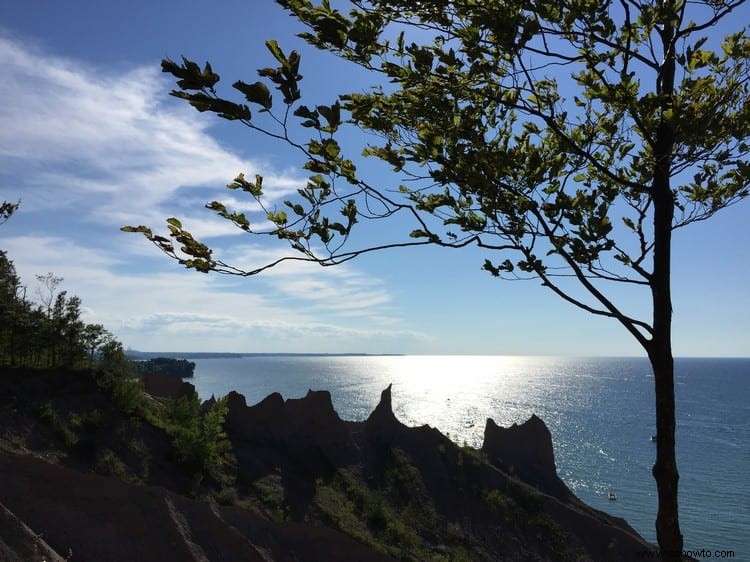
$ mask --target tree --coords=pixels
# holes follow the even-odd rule
[[[258,70],[263,81],[231,85],[244,99],[238,102],[217,90],[219,77],[208,63],[202,68],[189,59],[163,61],[162,69],[179,79],[174,96],[299,149],[311,176],[282,210],[268,205],[260,175],[251,180],[241,174],[227,186],[257,201],[264,214],[257,222],[215,200],[206,206],[245,232],[287,240],[293,252],[278,260],[244,269],[224,262],[173,218],[167,219],[168,236],[155,234],[146,226],[123,228],[143,235],[182,265],[199,271],[252,276],[287,260],[307,260],[325,266],[338,264],[375,250],[428,244],[456,248],[472,245],[499,253],[500,260],[486,260],[483,267],[495,277],[535,279],[575,307],[618,321],[644,349],[654,370],[657,435],[654,475],[658,490],[657,539],[664,552],[682,550],[677,501],[678,474],[675,458],[675,412],[671,334],[671,240],[676,230],[711,217],[748,195],[750,164],[746,156],[750,134],[750,39],[744,27],[720,40],[708,34],[742,5],[743,0],[681,1],[588,1],[351,0],[349,12],[304,0],[277,0],[309,29],[300,35],[309,43],[373,72],[382,81],[369,92],[341,94],[331,105],[301,105],[299,52],[285,53],[275,40],[265,43],[279,66]],[[400,186],[379,185],[362,177],[337,140],[347,124],[374,134],[363,155],[381,159],[404,181]],[[363,219],[391,218],[405,216],[395,227],[410,223],[400,238],[360,244],[354,226]],[[610,287],[621,284],[644,292],[653,309],[651,318],[640,318],[617,305]],[[299,126],[313,131],[312,139],[302,141]],[[281,93],[281,104],[267,84]]]
[[[42,305],[36,305],[26,299],[26,289],[16,272],[15,267],[5,251],[0,250],[0,365],[56,368],[61,367],[76,368],[82,366],[88,357],[88,369],[93,367],[97,349],[101,358],[101,367],[130,374],[133,370],[122,349],[122,344],[100,324],[87,324],[82,321],[81,299],[76,296],[68,296],[67,291],[56,291],[63,279],[50,273],[36,277],[43,287],[37,290]]]
[[[81,300],[78,296],[67,297],[67,291],[56,292],[63,279],[50,273],[35,276],[40,285],[36,291],[42,306],[35,306],[26,299],[26,287],[22,285],[14,265],[4,250],[0,250],[0,365],[18,366],[76,367],[88,356],[88,366],[92,369],[95,351],[100,347],[104,366],[111,369],[119,365],[125,373],[133,372],[132,366],[125,356],[121,345],[101,324],[88,325],[81,320]],[[7,221],[19,207],[20,201],[16,203],[0,201],[0,225]]]
[[[65,300],[65,292],[58,294],[57,290],[64,278],[56,276],[51,272],[41,275],[36,275],[36,279],[40,284],[37,288],[37,295],[41,303],[45,316],[44,330],[46,331],[46,340],[47,362],[48,366],[55,366],[57,361],[57,345],[61,335],[61,318]]]
[[[61,346],[61,350],[59,364],[69,367],[75,366],[81,363],[85,360],[87,350],[84,340],[84,333],[86,325],[81,319],[81,300],[78,296],[67,297],[67,292],[61,292],[56,300],[62,304],[59,320]],[[57,312],[58,308],[56,303],[55,312],[56,310],[55,320],[58,320]]]
[[[16,273],[13,262],[8,259],[5,251],[0,250],[0,363],[14,364],[18,353],[18,330],[20,323],[20,317],[23,312],[23,308],[20,304],[24,299],[20,279]]]
[[[88,365],[90,369],[93,367],[95,354],[96,350],[114,337],[100,324],[89,324],[84,326],[81,337],[82,343],[88,355]]]
[[[127,356],[121,342],[115,339],[110,333],[106,333],[104,339],[99,345],[99,366],[102,370],[121,378],[131,378],[135,376],[135,368]]]
[[[11,203],[3,200],[0,204],[0,225],[5,223],[14,213],[18,209],[20,205],[20,201],[15,203]]]

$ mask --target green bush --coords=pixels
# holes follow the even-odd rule
[[[502,494],[499,490],[494,489],[482,495],[483,499],[491,511],[500,517],[506,520],[510,517],[516,508],[515,503],[507,497]]]
[[[238,493],[236,488],[232,486],[222,487],[217,493],[214,494],[214,498],[216,502],[222,505],[235,505],[238,500]]]
[[[105,449],[98,454],[95,468],[98,473],[109,476],[112,476],[122,480],[129,480],[129,473],[127,467],[119,457],[112,451],[108,449]]]
[[[140,411],[144,400],[144,396],[142,387],[139,381],[132,379],[118,377],[114,380],[112,390],[112,398],[115,405],[119,410],[127,414],[134,414]]]
[[[77,435],[69,428],[65,420],[59,414],[50,401],[41,406],[39,413],[39,417],[50,426],[54,434],[63,442],[64,446],[68,448],[72,447],[77,443],[78,439]]]
[[[365,517],[368,527],[375,530],[380,531],[384,530],[388,525],[391,516],[390,516],[384,502],[380,497],[374,495],[364,504]]]
[[[172,436],[172,443],[177,459],[194,475],[210,476],[217,480],[221,479],[223,469],[229,460],[228,456],[231,446],[223,427],[228,409],[227,400],[223,398],[217,401],[205,414],[201,415],[200,404],[196,394],[189,397],[183,397],[174,402],[168,413],[169,417],[167,430]]]
[[[507,486],[506,493],[511,498],[522,508],[527,512],[531,514],[537,514],[541,508],[542,500],[542,494],[537,490],[524,483],[516,477],[510,476],[507,481]]]

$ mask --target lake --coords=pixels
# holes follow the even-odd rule
[[[483,356],[348,356],[254,355],[238,358],[191,359],[197,364],[193,383],[202,398],[225,395],[233,389],[245,395],[248,404],[255,404],[274,391],[290,399],[304,396],[309,389],[330,391],[335,409],[344,420],[364,420],[379,401],[381,390],[393,383],[393,411],[404,424],[435,426],[457,443],[481,447],[486,418],[491,417],[501,426],[524,422],[533,412],[542,417],[552,433],[558,473],[577,496],[592,506],[625,519],[649,541],[655,542],[656,489],[651,472],[656,446],[649,438],[655,433],[653,378],[646,358],[574,358]],[[750,457],[750,359],[676,359],[677,439],[681,525],[687,550],[734,550],[736,560],[750,560],[750,488],[747,479]],[[618,495],[616,501],[607,500],[610,490]]]

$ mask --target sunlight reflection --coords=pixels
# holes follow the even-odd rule
[[[383,388],[393,382],[393,405],[396,416],[407,425],[429,424],[447,434],[457,442],[477,446],[481,444],[486,418],[490,416],[501,425],[524,422],[534,411],[540,383],[537,366],[539,358],[508,356],[407,356],[378,358]]]
[[[487,416],[503,427],[524,422],[535,412],[551,431],[558,474],[576,494],[592,506],[626,518],[653,540],[652,519],[643,515],[655,512],[656,503],[650,471],[655,449],[650,439],[655,424],[652,404],[653,378],[646,358],[514,357],[492,356],[275,356],[257,355],[240,358],[197,359],[196,377],[191,381],[203,398],[236,390],[245,395],[248,404],[256,404],[272,392],[279,392],[286,398],[303,398],[309,389],[330,391],[334,408],[344,420],[361,421],[369,417],[384,390],[391,382],[394,413],[407,426],[429,424],[458,442],[480,448]],[[748,432],[746,400],[731,397],[733,393],[747,391],[736,381],[745,380],[744,362],[736,365],[721,385],[716,382],[726,363],[702,360],[682,360],[676,386],[682,414],[677,429],[690,437],[680,442],[683,459],[690,459],[694,472],[683,475],[686,491],[685,511],[697,525],[708,504],[728,522],[748,500],[734,468]],[[616,506],[608,500],[608,491],[618,492]],[[718,477],[721,487],[706,485]],[[704,461],[706,449],[716,454]]]

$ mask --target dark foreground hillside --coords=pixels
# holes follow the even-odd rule
[[[187,383],[147,381],[152,394],[131,393],[135,385],[118,386],[99,374],[5,370],[0,374],[0,560],[143,561],[347,561],[408,560],[631,561],[639,550],[653,549],[625,523],[581,503],[556,475],[550,434],[543,422],[534,416],[523,425],[502,429],[488,419],[482,450],[458,446],[431,427],[406,428],[392,414],[390,388],[385,390],[376,409],[364,423],[340,420],[326,391],[310,392],[305,398],[285,400],[277,393],[248,408],[242,395],[231,393],[223,404],[225,437],[216,433],[213,444],[205,441],[215,401],[201,405],[193,441],[167,421],[187,410],[195,391]],[[227,439],[227,451],[210,447]],[[178,403],[163,396],[186,396]],[[197,462],[209,452],[212,462]]]

